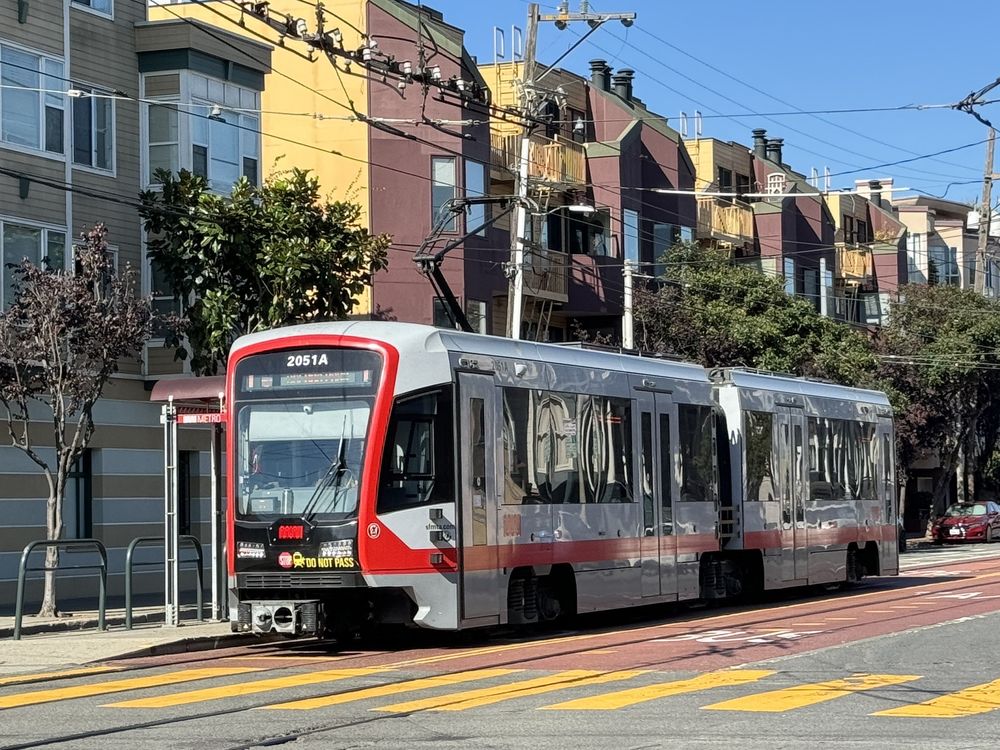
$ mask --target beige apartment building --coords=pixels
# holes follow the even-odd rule
[[[260,138],[254,115],[270,62],[270,48],[200,22],[148,22],[146,5],[135,0],[35,0],[0,4],[0,251],[5,265],[26,258],[71,269],[73,238],[97,222],[105,222],[119,269],[131,268],[144,293],[153,293],[159,308],[175,306],[178,301],[158,292],[155,277],[144,256],[142,231],[136,208],[139,190],[151,186],[150,174],[156,166],[190,169],[210,177],[213,189],[224,193],[241,174],[260,180]],[[110,594],[121,592],[124,549],[136,536],[163,534],[163,441],[159,404],[149,402],[153,383],[184,373],[161,341],[152,341],[138,361],[124,362],[94,412],[98,426],[91,445],[75,471],[66,504],[66,537],[96,537],[109,548]],[[3,446],[0,455],[0,613],[12,609],[18,560],[25,543],[44,538],[45,481],[35,465],[16,448]],[[208,435],[201,429],[181,430],[182,528],[207,542],[209,480]],[[58,589],[63,600],[96,595],[97,581],[82,572],[83,579],[64,582]],[[162,573],[150,566],[138,578],[140,590],[154,591],[162,584]],[[4,266],[0,304],[9,305],[12,288]],[[28,602],[39,597],[40,585],[28,588]],[[155,559],[154,549],[142,559]],[[51,460],[52,450],[39,451]]]

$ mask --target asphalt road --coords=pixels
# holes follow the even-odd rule
[[[333,649],[307,641],[111,663],[100,673],[34,682],[0,682],[0,747],[135,748],[242,748],[274,746],[329,748],[712,748],[737,745],[741,748],[860,747],[970,748],[995,747],[1000,703],[1000,546],[910,552],[902,558],[904,573],[898,578],[876,579],[847,592],[798,592],[746,607],[661,609],[585,619],[572,631],[518,637],[504,632],[483,636],[427,635],[377,648]]]

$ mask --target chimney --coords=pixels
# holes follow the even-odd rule
[[[871,180],[868,182],[869,194],[869,199],[871,203],[880,208],[882,207],[882,200],[881,196],[882,186],[880,180]]]
[[[613,76],[614,92],[621,98],[626,101],[631,101],[632,97],[632,80],[634,76],[634,71],[630,69],[621,69],[619,73]]]
[[[753,156],[760,159],[766,158],[766,129],[755,129],[752,131],[753,141]]]
[[[781,165],[782,163],[782,152],[783,138],[773,138],[766,141],[766,158],[775,163]]]
[[[603,91],[608,91],[608,79],[609,69],[606,60],[600,59],[593,59],[589,61],[591,76],[591,82],[594,87]]]

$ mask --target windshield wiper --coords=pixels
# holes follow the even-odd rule
[[[316,515],[321,512],[327,512],[336,507],[342,492],[341,481],[349,473],[346,461],[346,440],[345,436],[347,421],[346,415],[336,456],[325,474],[318,483],[302,512],[302,517],[311,522]],[[319,501],[325,492],[332,489],[332,500],[323,506],[319,506]]]

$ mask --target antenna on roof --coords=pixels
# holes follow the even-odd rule
[[[687,137],[687,128],[688,124],[686,112],[681,111],[679,115],[679,130],[682,137]]]

